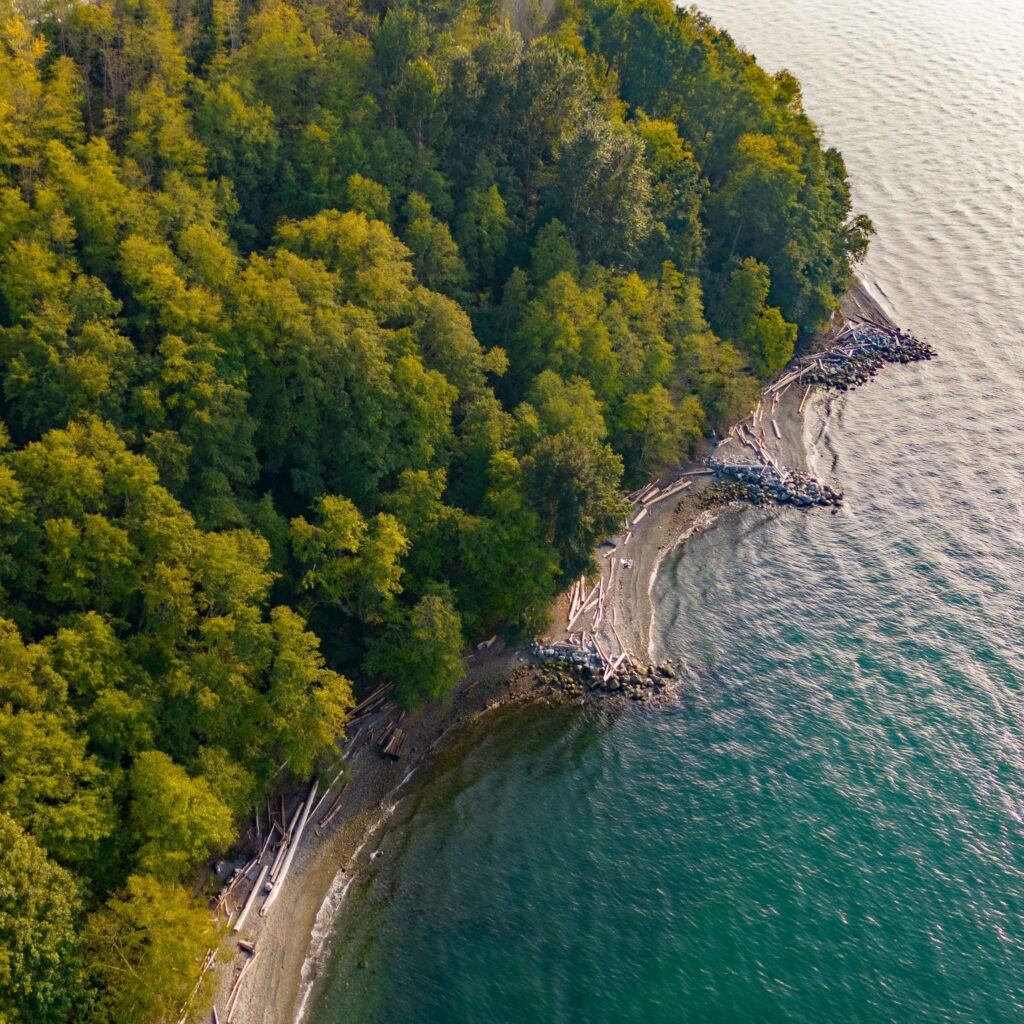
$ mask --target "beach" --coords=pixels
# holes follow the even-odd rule
[[[347,777],[322,796],[297,849],[281,898],[263,918],[258,912],[259,900],[239,933],[229,932],[223,942],[223,958],[214,969],[214,1002],[220,1020],[252,1024],[284,1024],[300,1019],[317,978],[317,953],[329,934],[331,916],[358,868],[359,853],[368,837],[386,822],[394,805],[426,760],[449,743],[458,731],[501,707],[550,695],[527,646],[505,648],[500,641],[468,656],[467,675],[450,701],[405,716],[389,703],[351,725],[344,749],[348,764]],[[637,666],[648,664],[653,611],[651,593],[660,564],[667,554],[695,533],[711,528],[724,505],[709,505],[704,492],[713,478],[704,471],[703,458],[724,453],[735,455],[736,441],[726,438],[707,445],[700,460],[679,466],[652,483],[653,502],[634,501],[628,527],[597,550],[599,573],[588,584],[602,595],[601,603],[577,616],[569,629],[570,596],[563,594],[552,609],[552,625],[541,641],[548,644],[566,641],[572,634],[588,631],[614,659],[622,652]],[[801,385],[791,387],[762,408],[760,433],[771,457],[787,468],[807,470],[806,431],[829,411],[816,405],[832,401],[827,393]],[[888,323],[884,310],[861,285],[850,291],[841,311]],[[392,722],[407,734],[401,758],[394,760],[381,756],[377,741]],[[253,882],[238,885],[224,908],[233,922]],[[316,823],[331,806],[344,782],[345,789],[333,818],[322,830]],[[838,329],[831,329],[815,339],[812,348],[825,348]],[[286,817],[304,794],[294,793]],[[239,947],[239,938],[255,951]]]

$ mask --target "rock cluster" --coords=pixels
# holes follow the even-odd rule
[[[578,668],[588,667],[596,671],[603,669],[603,663],[596,651],[590,648],[585,649],[575,644],[566,643],[557,643],[547,646],[535,640],[530,642],[530,651],[534,656],[542,661],[574,666]]]
[[[536,671],[536,688],[552,700],[589,701],[614,696],[640,702],[650,701],[671,694],[682,680],[682,673],[669,659],[659,664],[639,667],[622,667],[605,679],[602,672],[588,665],[581,665],[574,662],[559,662],[550,660],[544,662]]]
[[[885,365],[932,359],[937,354],[932,346],[898,330],[884,330],[872,327],[864,327],[857,330],[853,341],[827,352],[818,358],[813,366],[802,375],[802,381],[845,392],[872,379]]]
[[[779,470],[772,466],[750,465],[739,463],[725,463],[711,458],[705,462],[719,476],[735,481],[738,485],[735,496],[759,504],[791,504],[798,507],[827,506],[837,507],[842,503],[843,494],[805,472],[785,470]]]

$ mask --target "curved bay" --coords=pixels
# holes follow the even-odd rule
[[[668,557],[657,584],[657,645],[694,666],[696,683],[671,712],[532,712],[503,715],[443,756],[379,838],[381,855],[357,878],[339,912],[326,983],[311,1012],[313,1021],[497,1024],[528,1022],[1013,1022],[1024,1015],[1024,650],[1020,629],[1024,604],[1024,123],[1024,8],[1015,0],[891,0],[773,0],[770,18],[754,0],[709,0],[702,7],[770,68],[787,66],[802,80],[807,108],[846,157],[858,203],[879,230],[864,273],[904,325],[939,345],[941,360],[895,370],[832,407],[813,451],[821,471],[839,480],[849,503],[840,516],[745,511]]]

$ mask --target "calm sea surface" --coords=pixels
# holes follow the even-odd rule
[[[1024,64],[1024,0],[704,0],[703,8],[771,69],[787,66],[803,81],[806,106],[846,157],[860,207],[879,230],[864,275],[903,325],[940,346],[941,360],[886,372],[876,383],[831,405],[823,433],[811,429],[816,466],[846,489],[847,508],[838,516],[743,511],[667,560],[657,583],[656,652],[686,658],[697,680],[672,711],[510,713],[470,736],[411,791],[366,849],[376,851],[339,903],[310,1011],[313,1024],[563,1024],[818,1022],[1018,1022],[1024,1020]]]

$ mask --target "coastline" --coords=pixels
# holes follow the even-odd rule
[[[331,917],[357,871],[356,860],[365,843],[387,820],[403,790],[427,759],[448,743],[455,733],[497,708],[538,698],[541,679],[525,646],[505,649],[500,644],[471,658],[467,675],[449,702],[425,708],[409,719],[388,704],[358,721],[344,747],[349,767],[348,782],[334,820],[319,830],[314,815],[298,849],[288,879],[286,897],[263,918],[254,909],[240,933],[227,932],[222,944],[224,959],[214,970],[215,1003],[221,1021],[243,1024],[290,1024],[301,1019],[317,979],[317,952],[329,935]],[[705,492],[711,480],[700,461],[678,467],[655,482],[663,493],[688,480],[683,491],[651,506],[630,531],[609,540],[616,547],[597,550],[604,596],[600,621],[595,612],[573,624],[579,630],[585,620],[599,641],[645,664],[651,661],[654,608],[652,592],[661,562],[673,549],[697,533],[711,528],[725,506],[707,507]],[[794,469],[807,469],[807,450],[804,437],[805,389],[824,394],[816,385],[789,388],[770,408],[779,433],[764,431],[765,446],[780,463]],[[887,313],[859,281],[843,299],[842,312],[868,316],[881,322],[891,322]],[[382,758],[374,738],[389,720],[399,722],[407,737],[401,760]],[[563,593],[555,603],[545,642],[558,642],[568,637],[569,595]],[[836,332],[828,329],[812,342],[813,351],[825,348]],[[224,1011],[240,970],[249,965],[237,989],[230,1015]],[[257,949],[253,957],[238,946],[239,938]],[[705,449],[710,455],[728,442],[728,437]],[[247,893],[243,886],[231,904],[238,906]]]

